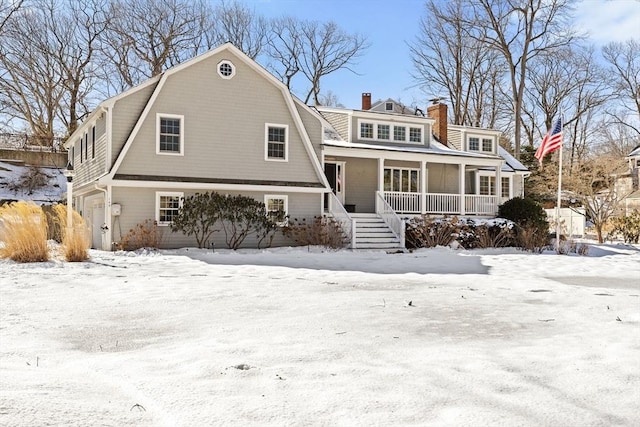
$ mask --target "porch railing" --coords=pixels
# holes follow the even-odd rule
[[[424,202],[424,210],[422,209],[421,198],[421,193],[398,192],[388,192],[382,192],[384,201],[397,213],[414,214],[419,214],[424,213],[428,214],[463,215],[495,215],[497,211],[498,197],[485,195],[467,195],[440,193],[429,193],[425,195]]]
[[[399,238],[401,246],[405,248],[405,226],[404,221],[399,217],[394,209],[386,200],[382,192],[378,191],[376,193],[376,213],[381,216],[381,217],[393,232],[397,238]]]
[[[340,225],[349,243],[349,247],[352,249],[356,249],[356,235],[355,231],[356,227],[356,220],[350,217],[344,207],[335,194],[331,191],[328,198],[328,210]]]

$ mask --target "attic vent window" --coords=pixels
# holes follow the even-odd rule
[[[231,79],[235,74],[235,67],[230,61],[224,60],[218,64],[218,73],[222,78],[227,79]]]
[[[393,111],[394,107],[393,103],[391,102],[386,102],[385,105],[385,110],[388,111]]]

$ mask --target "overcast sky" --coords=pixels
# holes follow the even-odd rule
[[[428,96],[413,86],[411,75],[412,68],[407,41],[412,41],[418,32],[419,21],[424,9],[423,0],[253,0],[246,3],[254,6],[256,11],[269,17],[292,15],[300,18],[325,21],[333,20],[346,30],[363,34],[367,37],[371,45],[357,65],[356,70],[360,75],[342,71],[329,76],[322,82],[322,92],[329,90],[337,94],[339,101],[349,108],[360,108],[361,92],[371,92],[374,100],[379,99],[394,98],[406,104],[425,104]],[[584,0],[576,3],[576,15],[578,28],[589,33],[593,42],[599,46],[613,40],[618,41],[633,37],[640,38],[640,0]],[[300,96],[304,91],[304,87],[294,87],[294,91]]]

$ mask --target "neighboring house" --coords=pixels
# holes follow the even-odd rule
[[[616,177],[615,190],[618,197],[622,197],[620,207],[624,215],[630,214],[636,210],[640,212],[640,145],[637,145],[626,158],[628,165],[628,170],[625,174],[620,174]]]
[[[328,213],[341,223],[353,248],[403,248],[404,217],[418,214],[495,216],[499,202],[522,193],[526,168],[499,148],[497,131],[446,125],[446,105],[429,106],[428,118],[393,104],[394,112],[308,107],[290,93],[284,84],[229,43],[177,66],[100,104],[65,143],[76,173],[73,183],[73,204],[91,227],[93,247],[109,250],[131,229],[149,218],[165,229],[163,247],[194,246],[195,239],[168,230],[185,196],[207,191],[247,195],[264,202],[268,210],[283,209],[291,218],[307,218]],[[276,245],[291,243],[278,235]],[[247,246],[256,243],[248,239]]]

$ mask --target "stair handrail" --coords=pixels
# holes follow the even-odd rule
[[[404,249],[405,245],[405,225],[404,221],[395,211],[386,200],[383,195],[383,192],[377,190],[376,195],[376,212],[385,222],[395,235],[400,240],[400,244]]]
[[[356,248],[356,220],[350,216],[340,201],[332,191],[330,194],[329,192],[328,209],[333,217],[340,225],[349,242],[349,246],[352,250]]]

